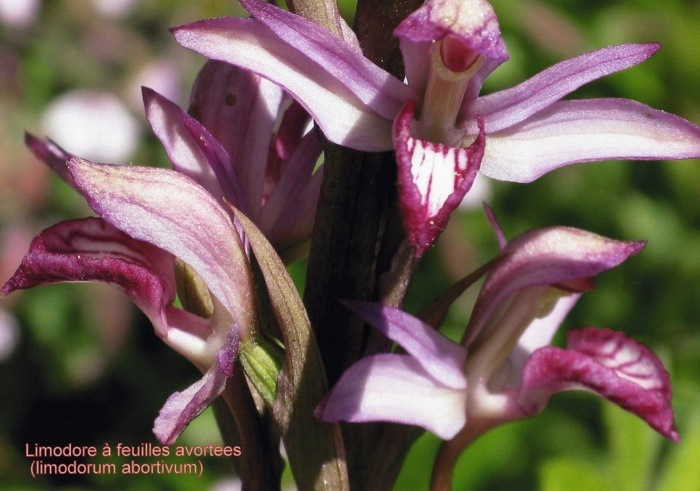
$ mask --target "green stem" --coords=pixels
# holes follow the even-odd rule
[[[312,242],[306,283],[305,302],[324,362],[330,387],[334,384],[345,369],[359,357],[363,335],[363,323],[351,314],[339,303],[338,299],[370,299],[374,291],[374,262],[377,237],[384,207],[386,190],[389,185],[386,169],[391,165],[388,154],[371,154],[353,151],[334,145],[327,145],[326,151],[323,182]]]
[[[431,491],[450,491],[453,471],[457,461],[464,451],[482,435],[486,432],[499,424],[498,422],[484,418],[473,418],[452,440],[443,442],[436,457],[431,478]]]
[[[241,441],[242,453],[240,466],[240,477],[245,491],[271,491],[280,489],[281,476],[284,464],[279,453],[279,438],[270,434],[271,426],[268,415],[258,413],[256,406],[249,389],[240,365],[237,365],[232,376],[228,381],[222,397],[229,409],[229,422],[222,425],[218,416],[217,421],[223,429],[229,428],[232,423],[243,431],[238,431]],[[230,421],[232,415],[235,423]]]

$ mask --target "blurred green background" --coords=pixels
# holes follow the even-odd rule
[[[509,238],[535,227],[562,225],[580,227],[620,240],[649,240],[644,252],[598,278],[596,291],[585,294],[567,321],[566,328],[597,326],[623,330],[652,347],[666,363],[674,383],[674,403],[682,443],[674,446],[628,414],[585,392],[558,395],[540,417],[500,428],[481,439],[460,460],[454,480],[455,490],[691,490],[700,488],[700,380],[700,160],[677,162],[609,162],[581,165],[554,172],[529,185],[488,182],[483,190]],[[135,1],[61,0],[25,2],[29,11],[11,14],[24,0],[0,0],[0,281],[10,277],[34,235],[49,224],[90,214],[82,199],[39,164],[23,146],[23,131],[49,136],[74,153],[95,152],[100,160],[167,166],[167,156],[147,130],[139,100],[139,85],[150,85],[185,106],[190,84],[204,60],[180,47],[170,37],[167,28],[205,17],[242,14],[241,7],[229,0],[149,0]],[[236,485],[224,459],[208,459],[202,478],[163,475],[131,476],[75,476],[31,478],[24,444],[136,444],[155,441],[150,425],[169,394],[189,386],[198,376],[196,370],[157,339],[147,321],[115,288],[82,284],[44,287],[0,299],[0,487],[20,489],[62,487],[81,489],[229,489]],[[664,48],[648,62],[581,88],[573,97],[629,97],[700,123],[700,2],[687,0],[650,1],[493,0],[512,58],[489,78],[484,93],[511,86],[562,59],[612,43],[660,41]],[[408,309],[416,311],[436,292],[492,257],[498,247],[480,207],[464,208],[425,260],[408,300]],[[426,434],[414,447],[395,489],[426,489],[438,439]],[[184,433],[180,445],[203,445],[219,441],[209,410]],[[469,291],[452,310],[446,330],[455,335],[465,326],[475,292]],[[88,119],[88,137],[67,142]],[[305,266],[303,262],[291,267],[301,281]],[[105,112],[91,110],[99,103]],[[352,5],[343,8],[351,16]]]

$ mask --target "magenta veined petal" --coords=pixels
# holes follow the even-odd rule
[[[327,422],[349,421],[354,422],[387,421],[423,427],[444,439],[452,438],[466,423],[467,390],[457,390],[442,385],[429,375],[415,358],[409,355],[380,354],[364,358],[347,369],[327,398],[317,408],[314,415]]]
[[[150,319],[161,337],[166,337],[168,327],[167,308],[175,298],[176,287],[173,269],[173,256],[148,243],[134,239],[99,218],[65,221],[48,228],[35,237],[21,264],[15,273],[5,284],[0,292],[6,295],[17,289],[26,289],[40,285],[71,281],[101,281],[118,285]]]
[[[486,130],[490,133],[505,129],[521,122],[552,104],[585,84],[610,74],[627,69],[644,61],[658,51],[661,46],[653,42],[644,44],[624,44],[605,47],[558,63],[516,86],[499,92],[479,97],[470,105],[468,115],[474,118],[478,116],[483,117]]]
[[[481,170],[485,175],[495,179],[517,182],[529,182],[554,169],[573,163],[617,159],[654,160],[696,158],[700,157],[700,128],[679,117],[628,99],[593,99],[583,100],[560,101],[518,125],[488,135]]]
[[[577,389],[590,390],[644,419],[650,426],[671,440],[678,441],[671,403],[671,387],[669,377],[661,362],[650,349],[618,332],[602,329],[588,328],[569,332],[566,350],[549,346],[536,351],[528,361],[523,372],[522,384],[519,390],[518,403],[528,415],[541,411],[553,394],[564,390]]]
[[[484,151],[485,136],[482,127],[478,136],[468,147],[456,148],[444,144],[420,140],[415,137],[411,128],[415,106],[414,101],[408,101],[396,118],[393,130],[393,136],[398,168],[397,173],[399,203],[408,237],[418,258],[431,247],[446,225],[452,212],[459,205],[475,179]]]

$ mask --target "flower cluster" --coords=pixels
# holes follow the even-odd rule
[[[643,62],[660,48],[656,43],[609,46],[560,62],[512,88],[480,96],[483,80],[509,57],[494,10],[486,0],[428,0],[396,27],[407,80],[400,80],[365,58],[356,34],[338,17],[340,36],[307,19],[261,0],[242,0],[251,17],[209,19],[172,29],[177,42],[208,57],[195,82],[187,111],[150,89],[142,89],[146,116],[172,163],[172,169],[96,163],[73,155],[54,142],[27,135],[28,148],[85,198],[96,217],[65,221],[40,232],[2,293],[65,281],[99,281],[118,285],[149,318],[158,336],[202,371],[202,379],[167,400],[155,422],[154,433],[163,444],[172,444],[193,419],[223,394],[243,435],[249,431],[236,398],[249,400],[261,428],[267,410],[271,413],[300,487],[346,489],[363,449],[347,450],[343,442],[361,442],[350,427],[342,436],[337,422],[391,422],[424,428],[447,440],[435,476],[436,488],[444,484],[458,455],[476,438],[496,426],[540,413],[554,393],[575,388],[593,392],[637,415],[665,437],[677,441],[668,373],[650,349],[619,332],[589,327],[569,332],[565,349],[551,345],[553,336],[582,293],[593,288],[593,278],[641,251],[645,243],[612,240],[587,231],[565,227],[538,228],[507,242],[489,208],[487,212],[499,239],[500,253],[472,277],[486,275],[459,344],[439,333],[441,320],[454,299],[451,289],[431,314],[420,319],[400,309],[401,299],[390,305],[362,299],[332,299],[381,332],[384,342],[356,357],[330,391],[312,332],[325,327],[312,324],[282,265],[308,254],[315,221],[334,219],[317,211],[324,172],[324,145],[338,144],[361,152],[395,152],[396,199],[413,265],[433,245],[480,172],[492,179],[526,183],[568,164],[613,159],[654,160],[700,158],[700,128],[679,117],[627,99],[562,99],[584,84]],[[243,370],[250,384],[230,382],[237,370]],[[280,449],[273,437],[259,456]],[[390,461],[400,460],[407,447],[398,444]],[[349,258],[312,257],[312,261],[353,261]],[[410,283],[411,269],[392,278]],[[243,478],[254,481],[252,464]]]

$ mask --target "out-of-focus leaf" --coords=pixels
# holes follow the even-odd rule
[[[333,490],[348,489],[348,479],[340,426],[323,423],[314,418],[313,411],[327,391],[327,382],[320,356],[303,303],[290,276],[273,248],[253,223],[238,210],[234,209],[235,216],[243,228],[250,242],[253,252],[262,272],[268,290],[271,308],[283,335],[285,348],[285,357],[278,381],[277,397],[272,409],[273,415],[279,427],[298,489]]]
[[[626,490],[633,491],[648,489],[648,483],[653,476],[654,468],[660,446],[663,440],[654,431],[650,429],[644,421],[630,413],[612,404],[603,404],[603,410],[604,420],[611,449],[610,462],[616,490],[622,491]]]
[[[541,483],[540,489],[543,491],[563,491],[583,489],[594,491],[604,491],[616,489],[601,473],[599,469],[589,463],[576,461],[569,459],[554,459],[544,463],[541,467],[540,473]]]
[[[692,417],[687,425],[681,435],[681,443],[671,451],[667,462],[661,472],[658,488],[659,491],[684,491],[696,489],[700,489],[700,467],[697,461],[700,450],[700,411],[697,411]]]

